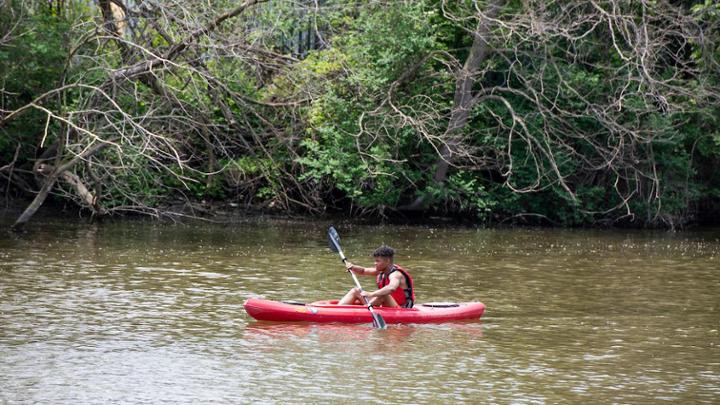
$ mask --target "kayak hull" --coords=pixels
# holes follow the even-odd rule
[[[360,305],[337,305],[337,301],[319,301],[307,304],[290,303],[254,298],[246,300],[244,307],[248,314],[257,320],[291,322],[342,323],[372,323],[372,317],[367,307]],[[466,302],[464,303],[429,303],[416,305],[412,308],[397,308],[373,307],[374,311],[382,316],[386,323],[390,324],[401,323],[440,323],[464,320],[479,319],[485,311],[485,305],[480,302]]]

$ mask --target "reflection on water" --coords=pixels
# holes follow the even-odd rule
[[[129,403],[152,402],[189,403],[346,403],[354,400],[395,403],[469,402],[474,403],[657,403],[713,403],[720,395],[720,317],[718,311],[720,288],[720,233],[716,230],[676,233],[626,231],[510,230],[339,225],[345,252],[357,264],[371,265],[370,252],[383,242],[397,248],[397,261],[413,271],[419,302],[481,300],[488,306],[482,321],[429,325],[390,325],[387,330],[376,330],[370,325],[284,324],[252,321],[241,306],[250,297],[305,301],[338,298],[353,284],[338,259],[326,246],[325,223],[272,222],[166,226],[137,222],[79,225],[73,222],[49,221],[18,235],[0,230],[0,403]],[[368,288],[373,280],[360,278]]]

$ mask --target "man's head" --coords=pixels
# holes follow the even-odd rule
[[[381,271],[385,271],[389,269],[393,262],[394,254],[394,250],[390,247],[384,245],[379,247],[373,252],[373,256],[375,260],[375,266],[377,270]]]

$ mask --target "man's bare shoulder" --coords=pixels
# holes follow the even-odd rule
[[[401,282],[404,278],[404,275],[400,272],[398,271],[396,271],[390,274],[390,278],[395,279],[401,280]]]

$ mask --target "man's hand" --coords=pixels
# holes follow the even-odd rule
[[[352,271],[352,269],[354,266],[354,264],[349,261],[347,261],[346,260],[345,265],[347,271]]]

